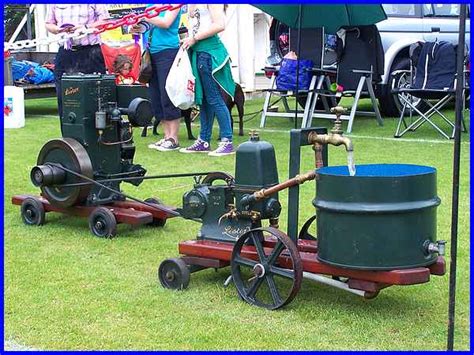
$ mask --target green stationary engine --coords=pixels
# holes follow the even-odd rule
[[[149,101],[138,96],[145,87],[138,86],[134,87],[128,86],[123,88],[115,85],[114,75],[78,74],[62,76],[62,90],[63,112],[61,112],[61,126],[62,138],[50,140],[43,146],[38,156],[37,165],[31,170],[31,180],[37,186],[41,187],[42,193],[51,204],[64,208],[79,204],[88,205],[98,205],[125,199],[119,192],[120,179],[145,176],[146,171],[141,165],[133,163],[135,151],[132,134],[132,126],[147,126],[153,115]],[[101,185],[84,183],[84,177],[89,180],[104,181]],[[138,186],[142,179],[129,179],[130,183]],[[126,95],[120,92],[124,90],[137,92]],[[122,115],[128,115],[128,120],[122,119]]]
[[[236,164],[235,179],[230,175],[223,173],[208,174],[202,181],[198,181],[192,190],[183,195],[183,207],[180,213],[184,218],[202,221],[202,226],[197,239],[207,239],[233,242],[244,233],[260,226],[263,219],[268,219],[271,225],[276,226],[281,209],[277,193],[263,199],[250,203],[242,203],[255,192],[274,186],[278,184],[278,174],[274,149],[270,143],[260,140],[256,133],[252,133],[249,141],[240,145],[236,152]],[[214,183],[218,181],[222,183]]]

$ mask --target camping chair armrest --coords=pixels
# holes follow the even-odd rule
[[[318,76],[323,75],[329,76],[333,76],[337,75],[337,71],[335,70],[331,70],[318,68],[315,68],[311,69],[311,74]]]
[[[353,73],[362,74],[371,75],[374,73],[370,70],[366,70],[354,69],[352,71]]]
[[[311,71],[314,74],[332,74],[336,75],[338,71],[330,69],[312,68]]]
[[[407,69],[399,69],[401,70],[396,70],[390,73],[392,75],[396,75],[404,73],[411,73],[411,70]]]
[[[336,92],[326,89],[313,89],[312,92],[321,96],[339,98],[343,96],[343,93],[338,91]]]
[[[323,64],[323,69],[326,70],[330,71],[331,70],[335,72],[337,71],[337,62],[336,62],[332,64]]]

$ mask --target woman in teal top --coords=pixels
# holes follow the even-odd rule
[[[191,62],[196,79],[195,86],[195,102],[200,108],[200,119],[201,127],[199,139],[191,146],[180,151],[186,153],[207,153],[211,156],[222,156],[234,153],[232,138],[231,118],[221,94],[220,89],[225,91],[233,99],[235,88],[235,84],[232,78],[230,63],[230,56],[217,34],[225,29],[225,5],[219,4],[200,4],[198,5],[189,5],[188,9],[190,26],[190,35],[184,39],[182,44],[185,49],[190,48]],[[212,152],[210,146],[214,116],[216,116],[219,125],[221,141],[217,149]]]
[[[144,18],[151,26],[150,33],[148,34],[150,41],[148,45],[150,49],[153,72],[149,85],[151,102],[153,107],[155,119],[162,123],[164,134],[164,138],[157,142],[149,145],[149,148],[156,149],[160,151],[171,151],[179,148],[178,135],[181,115],[181,110],[175,107],[171,102],[165,89],[166,79],[170,70],[179,48],[179,44],[178,29],[180,20],[181,8],[171,11],[166,11],[162,12],[157,16],[149,19]]]

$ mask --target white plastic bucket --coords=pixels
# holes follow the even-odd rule
[[[23,88],[12,86],[4,86],[4,128],[20,128],[25,126],[25,118],[24,97],[24,93]]]

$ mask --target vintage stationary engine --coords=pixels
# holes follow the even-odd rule
[[[62,89],[63,111],[61,113],[61,126],[62,138],[50,140],[42,148],[38,155],[37,164],[31,171],[31,181],[41,188],[42,194],[51,204],[63,208],[79,204],[89,206],[99,205],[125,199],[118,193],[121,179],[135,177],[143,177],[147,171],[140,165],[133,162],[135,151],[132,134],[132,126],[147,126],[153,115],[149,101],[140,97],[140,91],[146,87],[116,86],[114,75],[78,74],[62,76]],[[139,178],[126,181],[138,186],[143,181]],[[102,181],[100,185],[90,183],[90,181]],[[128,120],[122,119],[122,115],[128,115]],[[137,92],[130,93],[131,89]]]
[[[193,189],[183,195],[183,206],[180,213],[184,218],[195,220],[202,222],[202,227],[198,235],[198,239],[205,239],[235,242],[238,237],[251,229],[261,226],[261,220],[269,219],[271,226],[277,226],[281,208],[277,193],[257,201],[251,202],[247,200],[254,192],[274,186],[278,184],[278,174],[274,149],[270,143],[260,140],[257,133],[252,132],[249,141],[239,145],[236,154],[236,162],[235,179],[226,173],[216,173],[207,175],[203,180],[197,181]]]

